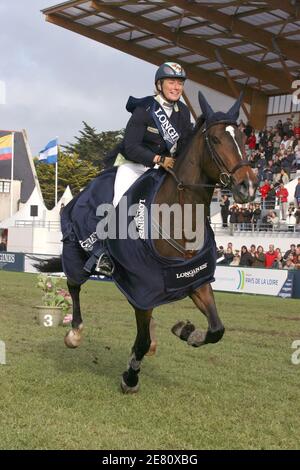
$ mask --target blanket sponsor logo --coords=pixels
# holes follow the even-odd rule
[[[178,274],[177,272],[176,277],[177,279],[184,278],[192,278],[201,271],[207,268],[208,264],[209,263],[207,263],[202,264],[202,265],[190,270],[190,271],[183,272]]]
[[[146,239],[145,226],[145,211],[147,211],[145,204],[146,200],[142,198],[139,202],[138,207],[135,218],[134,217],[139,236],[140,238],[144,240]]]
[[[85,241],[79,240],[79,242],[82,248],[86,251],[92,251],[93,247],[93,246],[98,240],[97,233],[95,232],[93,232]]]

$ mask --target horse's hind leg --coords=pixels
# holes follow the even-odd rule
[[[138,377],[142,360],[145,355],[150,349],[151,344],[150,325],[152,317],[152,310],[143,310],[135,309],[135,313],[137,326],[137,334],[135,342],[132,349],[132,353],[129,361],[127,370],[123,373],[121,385],[122,391],[125,393],[134,393],[138,391],[139,387],[139,381]]]
[[[72,325],[72,329],[68,331],[66,335],[64,340],[65,344],[68,348],[77,348],[80,344],[82,336],[83,323],[81,315],[80,304],[80,292],[81,286],[68,279],[67,282],[68,288],[72,299],[73,307]]]
[[[210,343],[217,343],[223,336],[225,329],[218,315],[213,292],[210,284],[207,284],[195,290],[190,296],[197,307],[206,317],[208,322],[208,331],[203,332],[195,328],[190,322],[180,322],[173,326],[172,331],[175,335],[188,342],[188,344],[197,347]]]

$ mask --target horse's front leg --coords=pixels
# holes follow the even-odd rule
[[[224,333],[225,329],[218,315],[213,292],[210,284],[207,284],[195,290],[190,296],[197,307],[206,317],[208,322],[208,329],[205,333],[196,328],[188,322],[180,322],[173,326],[172,331],[175,335],[188,342],[188,344],[197,347],[210,343],[215,343],[221,340]]]
[[[152,343],[150,331],[151,327],[150,326],[152,319],[152,310],[140,310],[135,308],[135,312],[137,327],[137,335],[132,349],[132,353],[130,357],[127,370],[123,373],[121,385],[122,391],[125,393],[136,393],[139,388],[139,380],[138,376],[142,360],[146,353],[151,351],[151,343]]]
[[[81,286],[72,282],[68,278],[67,283],[68,287],[72,300],[73,307],[72,324],[72,329],[67,332],[64,339],[65,345],[69,348],[76,348],[80,345],[82,337],[83,323],[80,307],[80,292]]]

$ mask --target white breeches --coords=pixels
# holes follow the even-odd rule
[[[113,204],[115,208],[124,194],[129,188],[143,173],[149,169],[149,168],[141,164],[132,162],[128,162],[119,166],[117,172],[115,180],[114,189],[114,193]]]

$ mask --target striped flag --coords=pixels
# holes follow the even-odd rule
[[[2,137],[0,137],[0,161],[7,160],[11,160],[12,158],[12,145],[13,147],[12,138],[12,134],[9,134]]]
[[[39,154],[39,161],[50,164],[54,164],[57,163],[58,153],[58,139],[54,139],[49,142],[46,146]]]

